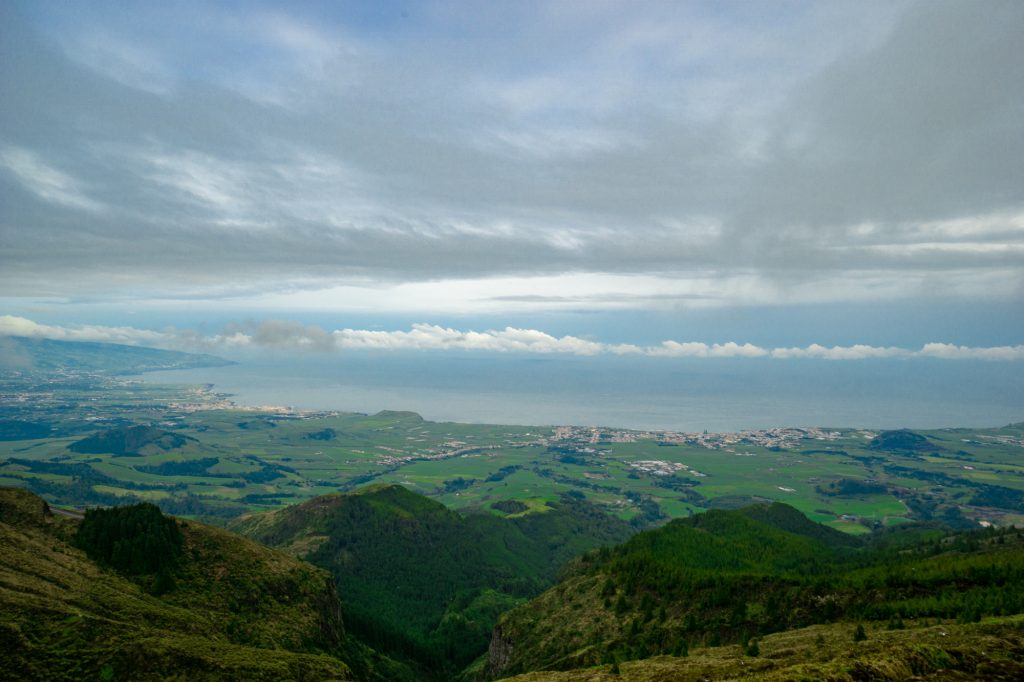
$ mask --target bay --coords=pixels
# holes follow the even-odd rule
[[[255,355],[237,358],[239,364],[225,367],[150,373],[143,377],[153,383],[210,383],[241,405],[285,405],[300,409],[372,413],[382,410],[410,410],[436,421],[541,425],[565,424],[690,431],[731,431],[788,426],[836,426],[874,428],[994,427],[1024,419],[1024,363],[919,359],[842,361],[810,360],[531,356],[448,353],[351,352],[305,356]]]

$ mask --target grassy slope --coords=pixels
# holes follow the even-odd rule
[[[661,656],[619,664],[619,674],[614,674],[611,665],[561,672],[542,671],[506,678],[507,682],[701,682],[710,679],[721,681],[734,680],[859,682],[865,680],[892,682],[907,680],[958,680],[973,679],[1008,682],[1024,678],[1024,617],[1017,616],[1008,618],[992,618],[976,624],[924,623],[901,630],[888,630],[882,627],[868,627],[866,641],[854,642],[852,638],[853,627],[848,624],[820,625],[766,636],[759,641],[758,657],[745,656],[739,645],[691,649],[688,657]]]
[[[146,577],[134,581],[98,566],[70,544],[77,521],[52,515],[40,498],[20,490],[0,489],[0,586],[0,678],[50,680],[95,678],[108,679],[168,679],[307,680],[354,679],[353,671],[337,657],[348,655],[366,676],[370,656],[345,644],[336,594],[326,572],[222,530],[191,522],[181,525],[185,540],[184,561],[176,576],[176,588],[159,598],[149,595]]]
[[[488,665],[491,675],[505,675],[541,669],[568,669],[605,663],[612,654],[621,661],[677,652],[681,644],[727,643],[762,634],[840,620],[919,616],[951,618],[1024,612],[1019,586],[1024,572],[1024,550],[1017,535],[951,543],[939,547],[928,543],[914,551],[897,548],[858,550],[825,544],[831,535],[807,526],[800,535],[749,518],[773,519],[790,528],[799,528],[790,512],[768,509],[737,511],[715,511],[671,523],[660,529],[640,534],[621,547],[584,557],[558,586],[502,617],[492,640]]]

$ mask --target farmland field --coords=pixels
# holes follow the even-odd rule
[[[56,504],[77,507],[148,499],[177,514],[224,520],[248,511],[272,509],[326,493],[350,490],[371,483],[397,483],[458,509],[480,507],[499,513],[490,504],[512,498],[535,506],[564,494],[582,496],[640,527],[712,507],[731,507],[761,499],[783,500],[818,521],[855,534],[877,526],[935,518],[956,524],[1006,524],[1021,520],[1024,509],[1024,424],[995,429],[949,429],[881,434],[860,429],[828,428],[782,429],[719,434],[642,431],[585,427],[545,427],[429,422],[410,412],[363,414],[239,408],[206,386],[156,385],[104,376],[84,375],[61,379],[13,376],[4,378],[4,424],[37,424],[48,436],[0,440],[0,482],[29,488]],[[73,445],[95,434],[115,434],[144,425],[151,441],[123,453]]]

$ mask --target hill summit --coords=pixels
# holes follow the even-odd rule
[[[882,431],[869,442],[868,449],[882,451],[912,452],[926,450],[936,450],[940,449],[929,441],[926,437],[906,429]]]
[[[122,506],[111,512],[90,512],[86,521],[55,515],[43,499],[20,489],[0,488],[0,647],[0,679],[39,680],[105,679],[160,680],[390,680],[411,679],[401,666],[389,662],[346,637],[337,593],[328,573],[309,564],[226,531],[194,522],[165,517],[152,505]],[[171,538],[175,560],[156,566],[142,561],[154,539]]]
[[[71,444],[67,448],[73,452],[84,454],[100,454],[131,455],[148,454],[153,451],[166,451],[180,448],[189,443],[199,443],[194,438],[158,429],[144,425],[133,425],[99,432]]]
[[[888,622],[891,629],[904,628],[904,619],[954,619],[963,623],[1024,612],[1024,587],[1017,578],[1024,569],[1024,543],[1015,529],[957,533],[950,531],[897,530],[868,542],[849,538],[808,520],[794,508],[777,503],[734,510],[713,510],[642,532],[618,547],[591,552],[570,566],[557,586],[502,616],[495,628],[486,661],[478,662],[477,675],[494,679],[536,670],[565,670],[666,656],[685,657],[692,647],[739,646],[741,655],[758,656],[750,641],[774,633],[843,622],[852,634],[855,624],[868,621]],[[679,672],[636,679],[701,679],[699,665],[692,675]],[[850,679],[903,679],[881,675]],[[961,669],[974,671],[977,660]]]
[[[567,496],[530,513],[504,518],[488,512],[458,514],[442,504],[397,485],[372,485],[350,493],[325,495],[282,510],[245,517],[233,527],[245,535],[305,559],[332,572],[344,600],[343,611],[350,630],[378,650],[414,661],[429,674],[445,678],[485,651],[498,615],[552,585],[561,566],[575,555],[600,545],[621,542],[633,533],[628,524],[605,515],[589,503]]]

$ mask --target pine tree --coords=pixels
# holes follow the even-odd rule
[[[181,553],[183,541],[180,530],[175,520],[164,516],[155,505],[144,503],[135,505],[105,509],[88,510],[76,533],[75,544],[86,552],[95,561],[131,575],[151,574],[163,569],[169,570],[175,566]]]
[[[157,574],[150,592],[155,596],[159,596],[164,594],[173,590],[175,586],[175,582],[173,577],[167,569],[163,567]]]

